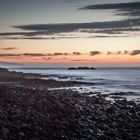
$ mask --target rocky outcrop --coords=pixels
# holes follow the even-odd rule
[[[93,67],[72,67],[68,68],[68,70],[95,70],[95,68]]]

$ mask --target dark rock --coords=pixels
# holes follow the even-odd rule
[[[107,101],[101,94],[96,96],[91,97],[87,96],[90,94],[80,94],[76,92],[69,90],[62,90],[50,91],[45,88],[45,83],[48,87],[48,85],[56,84],[56,86],[65,84],[63,85],[67,86],[70,82],[66,83],[53,81],[31,80],[24,79],[21,83],[25,82],[24,86],[14,85],[6,85],[0,84],[0,138],[5,140],[14,139],[32,139],[36,140],[55,139],[73,140],[77,139],[86,140],[107,140],[140,139],[140,105],[135,103],[131,101],[123,100],[117,100],[114,102]],[[43,85],[41,89],[40,87],[41,83]]]
[[[4,138],[8,138],[9,131],[10,130],[4,127],[2,127],[2,131],[3,135]]]
[[[68,68],[68,70],[95,70],[95,68],[93,67],[72,67]]]

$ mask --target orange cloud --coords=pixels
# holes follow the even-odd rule
[[[90,56],[89,54],[81,55],[68,55],[62,56],[64,55],[52,56],[47,56],[31,55],[33,56],[26,55],[4,56],[0,56],[0,61],[10,62],[27,63],[37,63],[60,64],[79,64],[79,65],[84,63],[85,65],[87,64],[91,64],[91,65],[95,64],[99,65],[98,64],[102,65],[109,64],[113,65],[118,64],[116,65],[123,64],[140,64],[140,59],[139,55],[123,55],[119,53],[117,53],[121,55],[112,54],[110,55],[105,54],[99,55]]]

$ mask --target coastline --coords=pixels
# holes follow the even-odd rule
[[[140,138],[140,118],[140,105],[132,101],[122,100],[117,100],[114,102],[109,101],[105,99],[104,95],[94,95],[90,98],[88,93],[84,94],[85,93],[80,94],[71,90],[54,90],[49,91],[48,88],[57,87],[55,88],[62,87],[72,86],[80,84],[87,84],[83,83],[71,81],[65,81],[45,80],[41,79],[43,75],[35,74],[27,74],[15,72],[4,71],[0,70],[0,114],[1,112],[0,121],[0,138],[8,140],[9,139],[62,139],[66,140],[75,139],[87,139],[100,140],[105,139],[110,140],[127,139],[131,139],[135,140]]]

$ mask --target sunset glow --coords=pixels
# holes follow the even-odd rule
[[[31,63],[36,64],[40,63],[51,64],[60,64],[95,65],[120,65],[130,65],[140,65],[140,42],[139,44],[140,37],[140,33],[139,31],[140,27],[139,12],[139,8],[134,10],[138,11],[136,16],[133,10],[138,2],[125,0],[117,3],[111,2],[107,0],[102,3],[95,1],[76,1],[78,2],[70,1],[57,0],[48,1],[48,0],[40,2],[36,0],[33,5],[32,0],[28,3],[28,7],[25,8],[28,2],[23,2],[21,3],[15,0],[9,3],[10,2],[6,0],[1,2],[0,11],[0,18],[2,19],[0,25],[0,61],[8,62],[27,63]],[[18,9],[14,8],[17,4],[19,8],[21,8],[17,15],[16,13]],[[10,6],[9,11],[5,11],[3,7]],[[101,52],[91,56],[89,52],[97,52]],[[73,55],[73,52],[77,52],[81,55]],[[127,8],[132,8],[131,14]],[[129,3],[135,6],[129,7]],[[33,55],[23,55],[28,53]],[[53,54],[62,54],[57,56]],[[136,51],[136,54],[131,54]],[[123,8],[124,12],[122,10]]]

